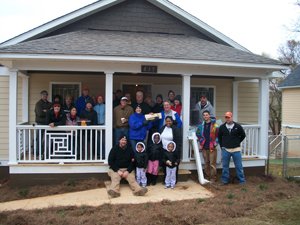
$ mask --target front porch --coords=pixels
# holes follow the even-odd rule
[[[15,155],[15,163],[10,163],[10,174],[33,174],[86,173],[106,173],[108,169],[107,160],[110,149],[105,148],[106,130],[106,126],[61,126],[53,128],[48,126],[32,125],[17,125],[16,134],[17,141],[16,150],[10,154]],[[242,144],[242,153],[245,167],[265,166],[265,157],[260,155],[259,142],[260,125],[243,125],[246,133],[246,138]],[[196,170],[193,150],[190,146],[187,150],[188,159],[183,159],[179,168],[189,170]],[[221,169],[221,154],[219,149],[218,153],[217,166]]]

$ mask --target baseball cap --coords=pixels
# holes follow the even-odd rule
[[[121,98],[121,102],[123,100],[128,101],[128,98],[124,96],[124,97]]]

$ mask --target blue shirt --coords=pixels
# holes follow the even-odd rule
[[[102,103],[103,104],[99,104],[95,105],[94,109],[97,113],[98,123],[98,125],[104,125],[105,123],[105,105]]]

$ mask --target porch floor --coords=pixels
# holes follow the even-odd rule
[[[22,209],[27,210],[55,207],[64,206],[80,206],[84,205],[97,207],[106,204],[138,204],[150,202],[159,202],[163,200],[173,201],[214,197],[213,194],[198,183],[191,180],[184,182],[177,182],[175,189],[164,189],[164,186],[160,183],[154,186],[148,186],[148,193],[144,196],[134,196],[128,184],[121,184],[121,196],[117,198],[111,198],[108,196],[106,188],[102,188],[85,191],[62,194],[36,198],[23,200],[19,200],[1,203],[0,204],[0,211],[9,211]]]

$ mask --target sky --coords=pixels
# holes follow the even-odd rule
[[[300,6],[296,6],[296,0],[201,0],[168,0],[186,11],[254,53],[261,55],[266,54],[273,58],[278,58],[278,50],[279,46],[284,44],[287,40],[292,39],[300,40],[300,33],[295,33],[291,31],[296,22],[300,20]],[[91,3],[95,2],[95,0],[0,0],[0,43],[5,41],[54,19]]]

